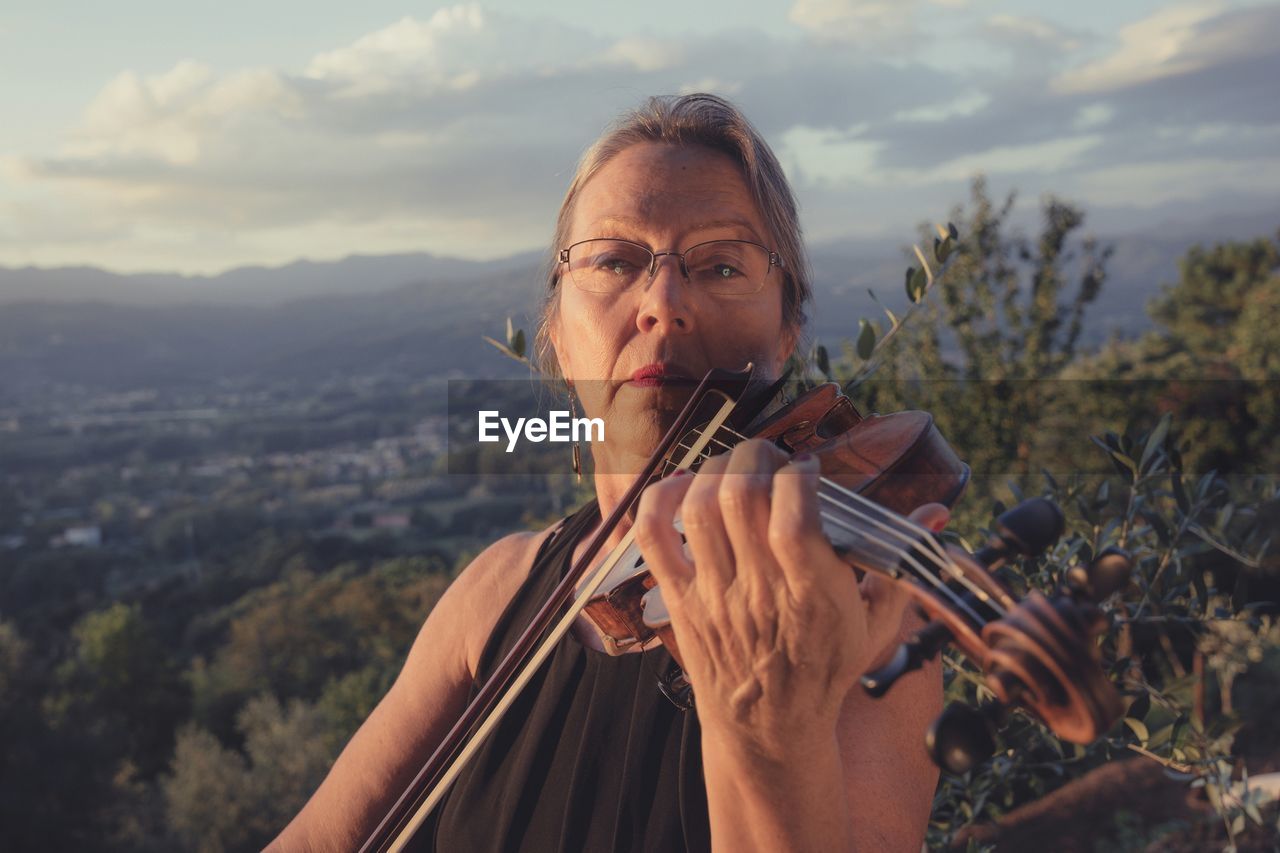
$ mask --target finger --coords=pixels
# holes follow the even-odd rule
[[[695,478],[683,469],[647,487],[641,496],[632,530],[645,562],[657,581],[678,596],[692,579],[694,570],[693,562],[686,556],[681,535],[674,525],[675,515]]]
[[[928,503],[918,507],[910,513],[910,519],[926,529],[936,533],[944,529],[950,518],[950,511],[945,505],[938,503]]]
[[[680,512],[686,538],[700,580],[710,583],[721,589],[726,588],[734,577],[734,563],[733,550],[726,531],[718,494],[729,460],[728,454],[720,454],[703,462],[681,503]]]
[[[740,566],[745,562],[754,560],[768,547],[767,536],[771,505],[771,489],[774,473],[786,463],[788,456],[770,443],[759,440],[749,440],[737,445],[730,454],[718,491],[720,508],[736,563]]]
[[[858,585],[866,608],[866,628],[869,642],[875,653],[897,637],[910,596],[903,583],[875,573],[868,573]]]
[[[767,532],[769,547],[782,568],[785,580],[793,591],[811,579],[817,563],[826,562],[820,558],[831,556],[822,552],[823,547],[830,552],[830,546],[821,528],[817,490],[820,471],[819,460],[815,456],[801,454],[777,471],[774,477],[770,517]]]
[[[910,597],[904,586],[888,578],[875,574],[868,574],[858,586],[867,605],[868,631],[873,643],[889,642],[897,636],[904,612]],[[939,503],[928,503],[916,508],[909,516],[910,520],[925,529],[935,533],[944,529],[950,517],[949,508]]]

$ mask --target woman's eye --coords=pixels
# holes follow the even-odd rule
[[[705,281],[723,281],[741,277],[743,274],[740,267],[735,264],[724,261],[715,261],[700,265],[694,270],[698,277]]]
[[[596,267],[619,275],[629,272],[635,268],[634,264],[628,259],[621,257],[606,257],[601,259],[597,262]]]

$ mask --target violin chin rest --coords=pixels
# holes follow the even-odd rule
[[[646,627],[655,630],[665,627],[670,624],[670,616],[659,587],[653,587],[642,596],[641,603],[643,614],[642,620]]]

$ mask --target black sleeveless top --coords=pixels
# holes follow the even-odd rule
[[[572,636],[564,637],[416,835],[414,849],[442,851],[526,851],[544,853],[579,851],[702,851],[711,849],[698,729],[695,712],[680,710],[658,690],[658,680],[672,662],[665,648],[614,657],[585,647]],[[477,684],[484,682],[570,567],[574,546],[600,519],[594,501],[573,515],[541,546],[529,576],[499,620],[479,660]]]

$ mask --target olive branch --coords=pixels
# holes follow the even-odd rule
[[[903,282],[911,305],[901,317],[881,303],[874,290],[868,289],[868,294],[886,315],[890,327],[882,335],[879,321],[863,318],[859,320],[859,328],[852,350],[860,362],[851,378],[842,383],[844,392],[848,393],[866,381],[878,368],[888,347],[901,331],[919,312],[932,288],[949,270],[959,242],[959,235],[955,224],[949,223],[945,226],[935,225],[937,235],[933,241],[932,254],[937,266],[936,271],[919,245],[913,244],[912,249],[919,262],[918,266],[907,266]],[[826,382],[835,381],[827,348],[819,343],[806,357],[793,357],[791,366],[800,378],[802,387],[808,385],[809,367],[814,367]]]

